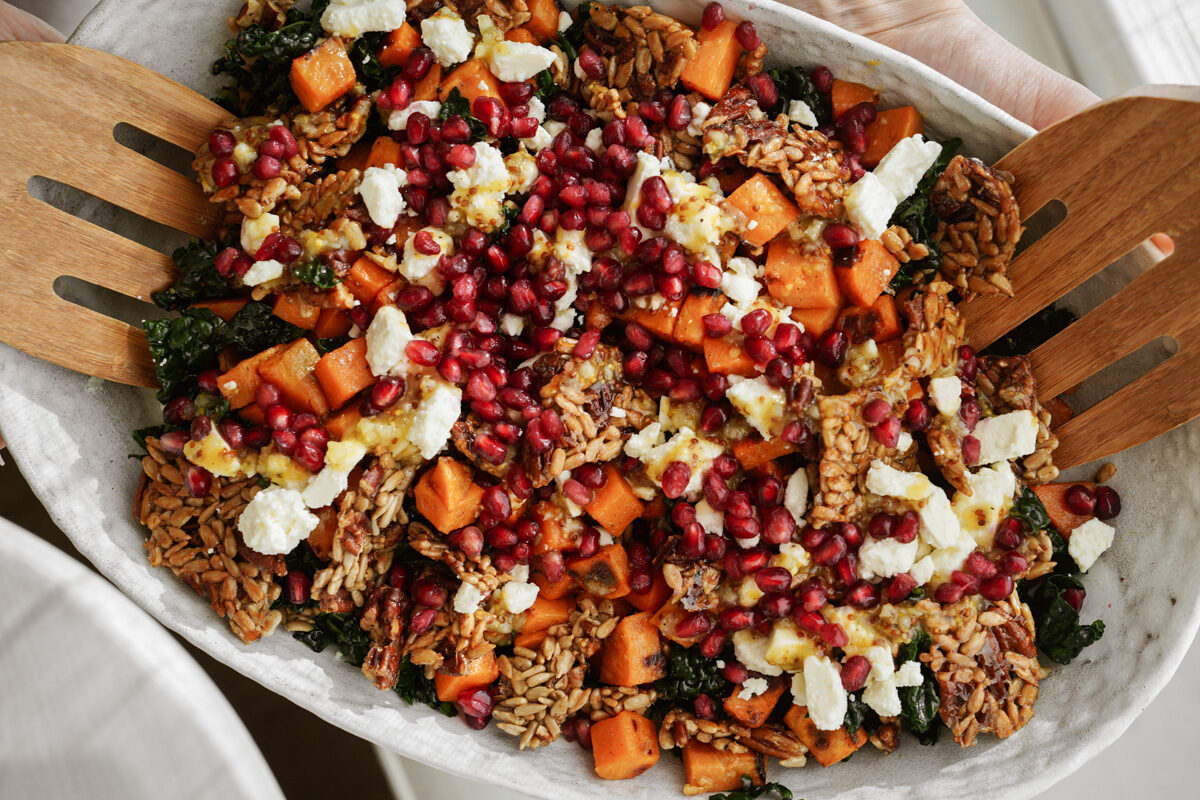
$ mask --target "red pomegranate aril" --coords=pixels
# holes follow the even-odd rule
[[[737,561],[739,569],[743,575],[751,575],[766,566],[769,560],[768,554],[763,549],[752,549],[750,550],[744,550],[737,554]]]
[[[882,445],[889,448],[893,448],[898,445],[901,428],[900,418],[894,416],[890,416],[871,430],[872,437]]]
[[[672,461],[665,469],[662,476],[662,487],[665,496],[671,499],[677,498],[682,495],[691,479],[692,470],[689,465],[681,461]]]
[[[415,610],[410,620],[408,629],[411,634],[420,634],[429,630],[432,626],[437,616],[437,609],[431,608],[423,608]]]
[[[834,566],[848,551],[847,542],[840,536],[836,534],[827,538],[816,550],[813,554],[814,562],[822,566]]]
[[[872,668],[870,661],[863,655],[854,655],[848,657],[842,664],[840,676],[841,683],[845,691],[850,692],[857,691],[865,686],[867,678]]]
[[[779,101],[779,91],[774,81],[768,73],[762,72],[747,78],[745,84],[752,92],[760,107],[768,110],[774,107]]]
[[[834,250],[856,247],[860,240],[860,237],[856,230],[848,225],[837,223],[832,223],[825,226],[822,233],[824,241]]]
[[[960,570],[951,571],[951,582],[963,588],[965,594],[969,595],[977,592],[979,588],[979,579],[975,576],[967,572]]]
[[[1012,576],[1007,574],[998,574],[981,582],[979,592],[984,598],[996,602],[1003,601],[1012,594],[1014,587],[1014,580]]]
[[[961,450],[964,463],[968,465],[976,465],[979,461],[981,450],[981,444],[979,440],[972,435],[967,435],[963,437],[961,444]]]
[[[377,408],[383,410],[391,407],[404,395],[406,386],[403,381],[392,378],[384,378],[372,387],[370,398],[372,405]]]
[[[420,145],[428,140],[431,128],[431,121],[429,117],[421,112],[412,112],[408,118],[406,128],[406,133],[409,145]],[[408,175],[409,182],[413,183],[411,172]]]
[[[964,563],[964,568],[969,572],[979,578],[984,579],[992,577],[997,574],[997,567],[989,560],[985,554],[978,550],[969,554]]]
[[[211,132],[208,138],[208,145],[211,154],[216,157],[226,157],[231,155],[236,146],[236,139],[230,132],[218,129]]]
[[[708,633],[699,645],[699,651],[703,657],[710,659],[715,659],[721,652],[724,648],[728,638],[727,634],[724,630],[718,629],[714,629]]]
[[[772,321],[772,317],[769,311],[765,309],[757,309],[747,314],[741,318],[741,327],[747,337],[763,336],[767,331]]]
[[[844,629],[838,623],[823,623],[819,630],[819,634],[823,642],[831,647],[843,647],[849,643],[849,638]]]
[[[978,368],[978,362],[975,350],[969,346],[963,344],[958,351],[958,360],[957,371],[960,377],[969,382],[974,381]]]
[[[768,593],[760,599],[756,607],[766,619],[778,619],[788,617],[796,606],[795,598],[789,594],[782,592],[778,593]]]
[[[592,80],[602,80],[607,74],[607,69],[603,58],[594,50],[590,48],[585,48],[579,52],[577,62],[580,69]]]
[[[958,602],[966,593],[963,587],[950,580],[937,587],[933,594],[934,599],[941,604],[952,604]]]
[[[650,122],[656,124],[661,124],[666,121],[667,111],[665,105],[659,102],[650,100],[652,101],[641,101],[638,106],[638,112],[641,117]]]
[[[268,427],[277,431],[289,428],[292,424],[293,416],[292,412],[286,407],[281,404],[277,403],[266,408],[264,413],[264,417]]]
[[[864,538],[862,530],[856,523],[849,522],[839,524],[837,528],[838,533],[846,542],[848,547],[853,550],[858,549],[861,545]]]
[[[674,203],[664,179],[660,176],[652,176],[642,183],[640,193],[643,204],[640,208],[647,205],[651,208],[664,214],[668,212],[674,207]]]
[[[204,497],[208,495],[212,488],[213,481],[211,473],[202,467],[188,463],[184,471],[184,480],[185,486],[192,497]]]
[[[865,127],[861,121],[856,118],[848,118],[842,120],[838,123],[836,136],[844,145],[849,153],[860,155],[867,150],[867,137]]]
[[[699,381],[693,378],[681,378],[675,384],[668,393],[671,399],[681,403],[689,403],[700,399],[702,396],[701,386]]]
[[[729,387],[729,382],[727,377],[719,373],[713,373],[702,378],[702,388],[706,397],[715,402],[724,398]]]
[[[702,316],[701,320],[704,327],[705,335],[710,338],[721,338],[729,334],[732,330],[732,324],[730,320],[722,314],[716,313],[710,313]]]
[[[1014,550],[1019,547],[1025,535],[1025,529],[1022,521],[1013,517],[1007,517],[998,527],[993,540],[994,546],[1006,550]]]
[[[260,144],[258,150],[259,154],[272,157],[277,160],[283,159],[285,148],[281,143],[269,139]]]
[[[701,24],[703,29],[708,30],[712,30],[718,27],[725,18],[725,14],[722,5],[718,2],[711,2],[705,6],[702,17]]]
[[[255,177],[261,180],[270,180],[276,177],[280,174],[282,167],[279,159],[266,155],[261,155],[255,161],[252,166],[252,172]]]
[[[448,591],[444,585],[430,578],[419,578],[412,583],[411,594],[414,600],[421,605],[433,609],[440,608],[448,598]]]
[[[728,412],[720,406],[716,405],[708,405],[702,410],[700,418],[699,427],[702,432],[709,433],[715,433],[724,427],[728,420]]]
[[[816,550],[825,542],[829,535],[828,529],[819,529],[810,525],[806,525],[801,531],[799,539],[802,546],[807,550],[811,552]]]
[[[319,424],[319,418],[314,414],[310,412],[303,412],[294,415],[290,427],[299,434],[303,431],[315,426]]]
[[[216,186],[220,188],[228,187],[237,181],[240,174],[237,164],[230,157],[220,157],[215,160],[211,168],[213,181]]]
[[[422,366],[431,367],[438,365],[441,355],[436,345],[428,341],[419,339],[415,339],[406,345],[406,354],[409,359]]]
[[[1121,500],[1119,494],[1109,486],[1101,485],[1095,488],[1095,514],[1098,519],[1106,521],[1118,516],[1121,510]]]
[[[842,331],[835,329],[831,329],[820,336],[816,348],[816,357],[827,366],[833,368],[840,366],[845,359],[849,344],[846,334]]]
[[[855,119],[864,126],[868,126],[876,120],[877,114],[876,106],[872,103],[868,102],[861,102],[847,110],[839,118],[839,122],[850,119]]]
[[[506,444],[511,445],[516,444],[520,439],[522,435],[522,430],[512,423],[500,421],[493,424],[493,433]]]
[[[977,400],[970,398],[962,401],[959,411],[959,416],[962,420],[968,432],[973,431],[982,415],[982,410]]]
[[[853,585],[857,580],[858,561],[855,552],[850,552],[835,564],[835,572],[844,585]]]
[[[724,453],[713,460],[713,470],[721,477],[727,479],[732,477],[738,471],[738,463],[736,459],[728,453]]]
[[[889,417],[891,410],[890,404],[886,400],[879,398],[870,400],[863,408],[862,413],[863,420],[869,425],[877,425]]]
[[[299,441],[296,447],[293,457],[300,465],[309,471],[314,473],[318,472],[322,469],[324,462],[324,453],[321,447],[310,441]]]
[[[725,557],[727,548],[727,540],[719,534],[714,534],[710,533],[705,536],[705,550],[704,554],[707,559],[714,562],[719,562]]]
[[[484,493],[483,502],[484,511],[496,517],[507,519],[512,511],[511,505],[508,494],[502,486],[497,485],[488,488]]]
[[[730,516],[740,518],[750,517],[754,510],[748,492],[740,489],[730,493],[725,506],[727,512]]]
[[[682,638],[689,639],[705,635],[713,628],[713,618],[707,612],[697,611],[686,615],[677,622],[675,628],[675,633]]]
[[[245,432],[245,446],[252,448],[260,448],[266,445],[271,439],[271,435],[265,427],[261,426],[255,426],[248,428]]]
[[[487,530],[484,534],[484,538],[489,545],[498,549],[508,549],[518,543],[518,538],[514,530],[505,525],[495,525]]]
[[[1086,484],[1074,484],[1067,489],[1064,495],[1064,503],[1072,513],[1082,516],[1090,516],[1094,513],[1097,503],[1095,494]]]
[[[1028,559],[1024,555],[1014,552],[1008,552],[1003,555],[996,564],[1000,571],[1009,575],[1019,575],[1025,572],[1029,565]]]
[[[570,478],[565,481],[562,488],[564,496],[580,507],[584,507],[590,504],[594,498],[594,494],[593,490],[574,478]]]
[[[274,431],[271,435],[272,441],[277,449],[285,455],[290,456],[294,454],[299,443],[298,438],[294,431],[286,429]]]
[[[503,102],[510,108],[517,105],[528,103],[534,92],[534,87],[529,83],[522,81],[515,82],[504,82],[499,85],[499,95]]]
[[[719,287],[721,282],[721,270],[709,261],[699,261],[692,264],[692,279],[699,287],[714,289]]]
[[[709,470],[704,473],[702,480],[702,487],[706,500],[714,509],[723,510],[727,504],[730,492],[723,479],[713,470]]]
[[[792,621],[800,628],[809,632],[819,634],[823,626],[826,624],[822,616],[814,610],[805,609],[803,606],[798,606],[793,610],[792,617]]]
[[[777,354],[773,342],[769,339],[763,336],[756,336],[745,339],[744,348],[747,354],[758,364],[766,364],[776,357]]]
[[[884,539],[890,537],[894,530],[896,522],[896,518],[892,515],[885,512],[877,512],[871,519],[868,524],[868,532],[874,539]]]
[[[1063,599],[1077,612],[1081,611],[1083,603],[1086,597],[1086,590],[1082,588],[1071,587],[1064,590],[1062,594]]]
[[[668,106],[666,113],[666,126],[673,131],[680,131],[686,129],[692,120],[692,109],[685,95],[681,94],[675,96]]]
[[[468,400],[485,402],[493,400],[497,394],[496,388],[483,371],[478,370],[470,374],[463,394]]]
[[[932,419],[932,415],[928,405],[923,399],[914,399],[910,404],[905,413],[905,420],[909,427],[914,430],[921,431],[927,429]]]
[[[192,400],[187,397],[175,397],[165,405],[163,411],[163,419],[167,424],[176,425],[191,421],[195,415],[195,406]]]
[[[752,51],[758,48],[761,44],[761,39],[757,33],[756,28],[753,22],[747,20],[738,24],[735,30],[735,37],[741,47],[745,50]]]
[[[782,567],[767,567],[757,572],[754,577],[756,585],[765,593],[785,591],[790,588],[792,577],[790,572]]]
[[[523,468],[515,467],[509,471],[506,477],[506,483],[510,491],[517,499],[522,500],[528,499],[532,495],[533,489],[532,482]]]

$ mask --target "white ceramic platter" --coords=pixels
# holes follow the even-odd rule
[[[240,644],[204,603],[164,570],[149,568],[142,548],[143,534],[130,515],[137,470],[129,430],[154,422],[158,411],[149,393],[110,384],[90,391],[84,377],[0,347],[0,425],[28,481],[81,552],[139,605],[209,654],[339,726],[397,752],[456,773],[519,789],[532,796],[569,800],[603,794],[612,797],[678,797],[682,770],[668,754],[659,767],[636,780],[600,784],[580,748],[564,744],[519,754],[512,739],[494,730],[478,734],[425,708],[406,708],[394,694],[378,692],[361,675],[329,654],[315,655],[283,633],[250,647]],[[833,769],[773,770],[770,778],[786,782],[803,798],[1028,798],[1074,770],[1115,740],[1169,679],[1193,637],[1200,608],[1200,540],[1193,521],[1200,517],[1200,470],[1192,457],[1200,448],[1200,426],[1192,425],[1115,459],[1124,506],[1116,545],[1086,579],[1090,593],[1086,613],[1104,617],[1109,633],[1076,662],[1045,679],[1036,717],[1020,734],[1002,742],[990,738],[967,752],[947,743],[928,749],[907,738],[898,752],[885,759],[868,751]],[[729,15],[754,20],[778,63],[828,64],[837,75],[884,87],[886,104],[914,103],[925,113],[932,135],[962,135],[968,152],[993,160],[1032,132],[1010,117],[914,61],[799,12],[774,4],[727,0]],[[214,86],[207,69],[227,35],[223,20],[234,12],[240,0],[105,0],[80,28],[74,41],[135,60],[209,94]],[[694,24],[700,4],[663,0],[654,5]],[[87,203],[80,213],[96,213]]]

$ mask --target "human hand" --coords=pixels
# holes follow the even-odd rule
[[[1033,59],[987,26],[960,0],[779,0],[911,56],[942,73],[1038,130],[1096,103],[1099,99],[1090,90]]]
[[[60,43],[64,41],[63,36],[53,28],[32,15],[11,5],[3,0],[0,0],[0,41],[39,41]]]

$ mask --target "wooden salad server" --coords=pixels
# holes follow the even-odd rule
[[[1185,304],[1200,293],[1200,88],[1157,86],[1113,98],[1050,127],[1017,147],[996,165],[1016,175],[1015,190],[1023,222],[1053,199],[1066,205],[1066,220],[1015,257],[1007,272],[1016,296],[989,295],[962,306],[971,342],[982,349],[1158,232],[1172,237],[1175,252],[1140,275],[1131,284],[1033,352],[1032,361],[1042,396],[1053,397],[1162,335],[1173,337],[1179,350],[1165,362],[1055,430],[1061,442],[1054,462],[1064,468],[1116,453],[1150,439],[1200,415],[1200,315]],[[229,113],[208,99],[142,66],[102,52],[68,45],[0,43],[0,123],[8,145],[0,153],[0,266],[10,278],[0,298],[0,341],[61,366],[116,382],[149,387],[157,385],[142,330],[59,298],[53,285],[60,276],[72,276],[141,300],[170,284],[176,272],[171,258],[31,197],[26,186],[35,175],[55,180],[192,236],[212,237],[219,213],[193,181],[117,143],[113,128],[123,122],[192,152]]]

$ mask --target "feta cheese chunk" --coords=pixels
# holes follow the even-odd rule
[[[935,561],[931,556],[927,555],[914,563],[908,574],[916,581],[918,586],[922,586],[926,584],[931,580],[936,569]]]
[[[844,197],[844,204],[848,218],[867,239],[878,239],[888,227],[889,221],[898,204],[892,192],[874,173],[868,172],[847,190]]]
[[[801,100],[793,100],[789,102],[788,111],[788,119],[805,127],[812,128],[816,128],[819,123],[814,113],[807,103]]]
[[[720,290],[742,313],[737,314],[739,318],[749,311],[760,293],[761,285],[758,281],[762,268],[748,258],[738,257],[729,260],[722,276]]]
[[[501,601],[509,613],[516,614],[522,613],[532,606],[538,597],[539,589],[537,585],[523,581],[513,580],[504,584],[499,591]]]
[[[453,608],[455,612],[462,614],[470,614],[478,609],[483,599],[483,592],[470,583],[463,581],[456,592],[453,599]]]
[[[725,395],[733,407],[767,440],[777,437],[782,433],[786,423],[784,415],[787,407],[786,396],[783,390],[770,384],[765,377],[750,379],[730,375],[730,387]]]
[[[962,384],[960,379],[954,376],[932,378],[929,383],[929,394],[939,412],[944,415],[951,416],[958,413],[961,406],[961,400]]]
[[[936,548],[954,547],[959,544],[966,538],[950,501],[940,486],[935,488],[924,501],[918,511],[920,522],[919,532],[922,539],[930,546]],[[974,545],[973,538],[970,542],[973,549]]]
[[[921,671],[921,667],[918,661],[915,660],[911,661],[907,661],[896,670],[894,679],[898,687],[907,687],[918,686],[922,684],[924,679]]]
[[[278,216],[268,212],[253,218],[244,218],[241,225],[240,242],[243,250],[249,255],[253,257],[261,246],[268,235],[279,231],[279,225],[280,221]]]
[[[1033,453],[1036,448],[1036,442],[1039,425],[1036,416],[1030,410],[1019,410],[1000,415],[981,419],[972,433],[980,444],[979,464],[988,464],[1015,459]]]
[[[425,284],[427,278],[437,277],[434,271],[442,256],[453,254],[454,245],[453,239],[443,231],[437,228],[428,227],[421,229],[429,234],[440,249],[438,253],[424,254],[417,251],[415,245],[416,232],[410,233],[406,239],[401,260],[398,265],[399,273],[413,283]]]
[[[931,141],[924,141],[920,133],[898,141],[893,147],[880,161],[873,172],[890,192],[898,203],[912,195],[925,173],[936,161],[942,149],[939,143]]]
[[[421,22],[421,38],[424,45],[430,49],[439,63],[446,67],[450,67],[469,58],[474,47],[474,37],[467,28],[462,18],[448,9],[443,8]]]
[[[343,39],[353,39],[366,32],[383,31],[391,31],[401,27],[405,22],[407,6],[405,0],[333,0],[321,15],[320,23],[324,30]]]
[[[923,500],[933,494],[935,488],[931,481],[923,473],[900,471],[880,460],[875,460],[869,468],[866,479],[866,489],[874,494],[915,501]]]
[[[763,678],[749,678],[742,683],[737,696],[743,700],[748,700],[767,692],[770,686],[767,680]]]
[[[237,521],[237,526],[247,546],[259,553],[270,555],[289,553],[318,526],[319,518],[308,510],[300,493],[292,489],[270,486],[258,492],[242,512]]]
[[[732,229],[734,220],[718,206],[719,199],[708,185],[696,182],[690,175],[673,171],[664,172],[663,176],[675,205],[668,214],[663,233],[692,253],[704,253],[716,247],[724,233]]]
[[[500,81],[515,82],[528,80],[548,68],[555,60],[555,54],[544,47],[524,42],[501,41],[489,50],[487,61],[490,70]]]
[[[1111,545],[1114,539],[1116,529],[1097,519],[1090,519],[1073,530],[1069,539],[1068,552],[1082,572],[1086,572],[1093,566],[1095,562]]]
[[[637,163],[634,171],[629,180],[622,209],[628,213],[637,227],[642,231],[644,238],[649,238],[657,234],[641,226],[637,221],[636,211],[641,201],[641,188],[643,183],[651,177],[662,175],[662,169],[660,161],[652,155],[640,150],[636,155]]]
[[[835,730],[842,727],[848,706],[847,694],[841,683],[840,671],[827,657],[814,655],[804,659],[804,678],[808,712],[810,718],[819,730]]]
[[[887,578],[907,572],[912,568],[918,552],[919,542],[915,539],[907,543],[902,543],[893,538],[877,539],[869,535],[864,539],[859,551],[859,576],[864,579]]]
[[[284,266],[280,261],[273,260],[255,261],[242,278],[244,285],[249,286],[254,286],[280,278],[284,270]]]
[[[390,164],[383,167],[367,167],[356,191],[362,198],[371,220],[379,227],[389,229],[394,227],[405,205],[399,189],[408,182],[405,173]]]
[[[243,467],[242,461],[214,425],[206,436],[201,441],[189,440],[184,446],[184,454],[189,461],[207,470],[214,475],[222,477],[232,477],[238,475]]]
[[[662,430],[661,423],[655,422],[626,442],[625,453],[644,462],[646,475],[653,481],[660,482],[667,467],[672,461],[680,461],[688,465],[691,471],[690,479],[684,490],[684,495],[696,497],[702,488],[702,473],[711,466],[714,459],[725,451],[724,445],[717,441],[698,435],[688,427],[681,427],[669,440],[661,444],[650,444],[658,440]]]
[[[539,125],[536,129],[533,136],[520,139],[519,142],[530,152],[537,153],[553,144],[553,137],[545,127]]]
[[[320,508],[331,505],[342,492],[347,489],[349,475],[366,453],[366,448],[361,442],[352,441],[332,441],[327,444],[326,466],[309,481],[302,494],[305,504],[310,508]]]
[[[382,307],[372,320],[365,336],[367,346],[366,359],[373,374],[377,376],[401,376],[406,375],[411,364],[406,351],[407,346],[414,338],[403,311],[397,307],[391,305]]]
[[[862,696],[863,701],[875,712],[882,717],[891,717],[898,716],[902,710],[902,706],[895,680],[889,679],[873,682],[866,687]]]
[[[1017,489],[1016,477],[1006,461],[965,475],[972,494],[956,492],[951,502],[962,528],[969,535],[984,549],[990,549],[993,536],[1000,522],[1007,514]]]
[[[696,516],[696,520],[704,530],[706,534],[710,534],[721,535],[723,531],[724,512],[714,509],[709,503],[707,499],[703,499],[695,505]]]
[[[793,673],[790,688],[794,705],[807,706],[807,695],[803,672]]]
[[[544,122],[546,117],[546,110],[543,101],[535,95],[530,97],[527,104],[529,111],[528,116],[536,120],[540,123]]]
[[[473,165],[466,169],[456,169],[446,175],[455,188],[450,198],[451,206],[462,221],[490,232],[503,224],[503,196],[510,190],[511,180],[503,156],[497,148],[485,142],[478,142],[473,146],[477,156]]]
[[[438,380],[431,391],[423,396],[412,421],[411,432],[411,443],[418,448],[423,458],[430,459],[442,449],[450,438],[451,429],[461,413],[462,391],[457,386]]]
[[[820,654],[821,650],[816,640],[809,636],[801,634],[791,619],[780,619],[773,624],[768,646],[764,656],[767,662],[786,671],[802,671],[805,660],[810,656]]]
[[[691,135],[698,138],[702,138],[703,134],[702,126],[711,112],[712,106],[702,101],[698,101],[692,108],[692,118],[686,130]]]
[[[740,662],[749,670],[759,673],[765,676],[777,676],[782,674],[782,670],[767,661],[766,657],[771,639],[750,629],[744,629],[734,633],[732,637],[735,654]]]
[[[390,130],[402,131],[406,130],[409,118],[415,113],[421,113],[433,120],[437,120],[441,107],[441,102],[422,100],[411,102],[406,108],[394,110],[389,113],[387,123]]]
[[[798,522],[802,519],[807,507],[809,488],[809,482],[806,469],[801,467],[789,477],[784,494],[784,505]]]

